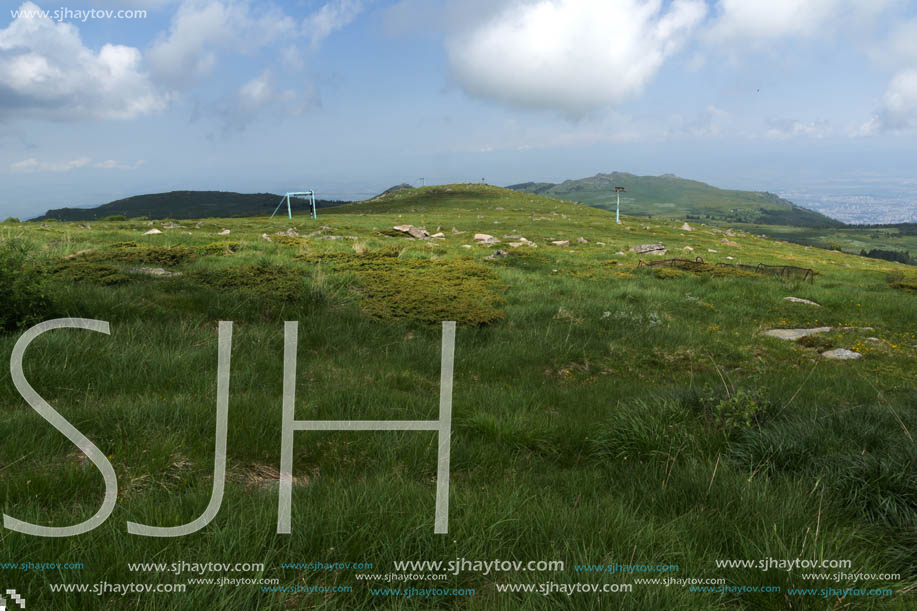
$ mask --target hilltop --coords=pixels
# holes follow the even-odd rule
[[[282,195],[267,193],[248,194],[218,191],[170,191],[172,192],[140,195],[118,200],[92,208],[69,208],[53,209],[32,220],[39,221],[54,219],[62,221],[87,221],[103,219],[110,216],[121,215],[128,218],[145,217],[149,219],[187,219],[192,218],[265,216],[271,214],[281,199]],[[315,200],[318,208],[335,206],[346,202],[331,200]]]
[[[679,219],[720,221],[732,223],[750,223],[819,228],[843,227],[844,223],[797,205],[772,193],[721,189],[698,181],[681,178],[672,174],[657,176],[639,176],[622,172],[598,173],[591,177],[557,183],[529,182],[508,186],[513,190],[558,198],[610,210],[615,210],[616,194],[610,190],[615,186],[622,186],[628,191],[621,196],[622,212],[632,215]]]

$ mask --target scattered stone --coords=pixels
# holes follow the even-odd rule
[[[710,253],[717,253],[717,251],[713,249],[709,249],[708,247],[707,252]]]
[[[726,246],[733,247],[739,247],[739,244],[731,240],[725,238],[721,240],[721,243]]]
[[[203,225],[203,221],[196,223],[195,227],[196,229],[200,229]]]
[[[686,222],[679,228],[683,231],[694,231],[693,227]]]
[[[803,337],[820,333],[824,333],[832,331],[833,327],[817,327],[819,328],[801,329],[776,329],[765,331],[765,334],[777,338],[786,340],[795,341]]]
[[[277,232],[277,235],[284,235],[290,237],[297,238],[301,235],[292,228],[290,228],[284,232]]]
[[[686,246],[682,248],[683,251],[688,252],[694,251],[694,248],[690,246]]]
[[[393,229],[400,232],[405,233],[416,239],[425,239],[429,238],[429,234],[426,230],[416,227],[412,225],[401,225],[397,226],[394,226]]]
[[[476,241],[481,245],[492,245],[500,243],[500,239],[488,234],[478,233],[472,238]]]
[[[85,250],[82,250],[63,257],[67,260],[71,260],[77,258],[81,256],[95,252],[95,249],[89,249]]]
[[[129,273],[142,274],[157,277],[177,277],[183,274],[180,272],[174,272],[168,271],[162,268],[142,267],[127,267],[122,270]]]
[[[725,235],[732,237],[733,237],[736,235],[731,229],[727,229],[725,233]]]
[[[863,355],[858,352],[842,348],[835,349],[824,352],[821,355],[825,358],[839,360],[853,360],[861,358]]]
[[[316,237],[315,240],[329,240],[350,239],[358,239],[358,236],[348,236],[332,235],[324,236]]]
[[[727,256],[726,259],[729,260],[735,260],[735,257],[729,256]]]
[[[429,237],[439,239],[443,239],[445,238],[445,234],[442,232],[438,232]]]
[[[493,260],[506,257],[509,253],[505,250],[497,250],[492,254],[483,258]]]
[[[228,229],[224,229],[224,230],[218,233],[217,235],[230,235],[231,231]]]
[[[170,229],[179,228],[182,226],[178,224],[173,222],[167,222],[162,224],[163,229]]]
[[[263,241],[270,242],[272,241],[270,237],[266,233],[262,233],[261,237]]]
[[[596,242],[596,245],[603,246],[603,247],[606,246],[606,243],[602,242]]]
[[[144,233],[144,235],[151,235],[162,234],[162,231],[159,230],[154,228]]]
[[[453,227],[451,231],[451,233],[456,235],[464,233],[464,232],[457,230],[457,228]]]
[[[469,249],[473,247],[470,245],[463,245],[459,246],[462,248]]]
[[[509,234],[503,236],[504,239],[508,239],[517,240],[524,239],[523,236],[516,234]]]
[[[551,244],[556,246],[565,247],[570,245],[570,244],[569,240],[560,240],[556,241],[552,241]]]
[[[494,209],[497,211],[502,211],[505,209],[502,207],[495,207]]]
[[[794,297],[793,296],[784,297],[784,301],[791,301],[789,302],[804,304],[819,307],[821,305],[813,301],[807,299]]]
[[[661,255],[667,252],[664,246],[660,241],[655,243],[649,243],[636,246],[630,248],[630,252],[635,252],[639,254],[650,254]]]
[[[581,236],[577,238],[577,242],[580,243],[584,243],[582,244],[588,243],[588,240],[585,238]]]
[[[615,254],[621,256],[626,256],[626,252],[625,254],[623,251],[619,251]]]

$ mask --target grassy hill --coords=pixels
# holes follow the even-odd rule
[[[622,211],[628,214],[676,219],[722,221],[732,223],[753,223],[802,227],[840,227],[844,224],[821,214],[801,207],[770,193],[720,189],[698,181],[683,179],[671,174],[659,176],[638,176],[628,173],[614,172],[561,183],[524,183],[507,187],[514,190],[558,198],[614,211],[616,204],[616,194],[610,190],[616,186],[623,186],[628,191],[621,194]]]
[[[268,193],[250,194],[215,191],[173,191],[165,193],[139,195],[115,201],[93,208],[63,208],[50,210],[43,215],[31,220],[40,221],[54,219],[64,221],[86,221],[99,220],[116,214],[129,218],[144,217],[151,219],[183,219],[213,217],[241,217],[270,215],[276,207],[282,196]],[[318,207],[328,207],[347,202],[328,200],[315,200]],[[305,208],[302,201],[297,203],[301,210]]]
[[[105,525],[79,537],[37,538],[5,529],[2,543],[9,562],[84,562],[84,568],[37,571],[0,568],[1,582],[26,593],[30,609],[118,609],[608,609],[911,609],[917,581],[917,397],[916,276],[907,266],[798,245],[706,224],[626,216],[620,226],[606,210],[483,185],[451,185],[396,191],[370,201],[334,207],[320,217],[208,219],[149,236],[147,222],[27,223],[0,226],[0,299],[8,330],[0,334],[0,360],[7,362],[24,325],[61,316],[109,321],[111,335],[61,329],[38,336],[25,353],[25,375],[34,389],[110,457],[120,487],[116,509]],[[103,478],[78,450],[27,406],[7,374],[0,382],[0,502],[6,515],[43,525],[71,525],[94,515],[104,495]],[[448,535],[433,534],[437,438],[431,431],[299,431],[294,434],[292,534],[276,535],[282,421],[284,321],[299,321],[295,417],[302,420],[431,420],[439,413],[441,330],[443,320],[456,320]],[[175,539],[128,535],[125,521],[166,527],[190,523],[206,509],[213,485],[218,321],[234,321],[228,423],[226,490],[218,516],[198,533]],[[562,561],[564,566],[541,570],[397,570],[394,562],[456,560]],[[101,582],[188,585],[186,593],[109,595],[51,592],[52,584]],[[128,569],[127,562],[264,563],[253,570],[203,575]],[[718,568],[717,561],[763,561],[850,562],[813,578],[806,569]],[[791,265],[814,268],[813,284],[742,271],[716,263]],[[630,249],[661,241],[672,255],[707,261],[694,271],[639,265],[660,259]],[[614,586],[616,593],[536,593],[545,583]],[[770,337],[766,329],[832,327],[798,342]],[[190,583],[192,576],[269,581],[220,587]],[[724,580],[704,592],[691,585],[641,583],[650,579]],[[416,240],[392,229],[404,223],[444,237]],[[309,569],[307,563],[372,563],[372,569]],[[858,360],[831,361],[822,354],[838,347],[859,352]],[[382,593],[380,588],[441,589],[429,596]],[[825,588],[882,589],[878,594],[818,594]],[[409,583],[356,576],[425,573]],[[616,564],[651,567],[641,572],[595,569]],[[473,238],[481,232],[500,241],[488,246]],[[788,295],[813,300],[820,307],[787,301]],[[826,574],[869,574],[858,580]],[[522,584],[534,592],[501,590]]]

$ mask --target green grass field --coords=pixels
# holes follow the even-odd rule
[[[679,221],[625,217],[621,226],[608,211],[493,187],[455,185],[396,192],[378,200],[321,211],[319,219],[204,219],[148,236],[145,221],[0,225],[0,248],[20,252],[11,275],[38,270],[46,293],[22,324],[58,317],[84,317],[111,322],[111,336],[70,329],[44,333],[26,351],[25,374],[34,389],[110,457],[118,478],[118,503],[110,518],[92,533],[66,538],[39,538],[2,529],[4,563],[80,562],[83,569],[0,570],[0,585],[25,593],[30,609],[914,609],[917,580],[917,278],[911,267],[696,225],[687,233]],[[0,384],[0,497],[4,514],[41,525],[70,525],[96,513],[105,489],[99,470],[19,397],[6,367]],[[296,432],[291,535],[276,534],[280,456],[284,321],[299,320],[297,419],[424,420],[438,417],[440,320],[458,320],[455,361],[449,534],[433,535],[437,439],[433,432]],[[53,593],[52,584],[187,583],[189,573],[131,572],[127,563],[264,563],[264,571],[201,576],[277,579],[280,586],[351,586],[350,593],[270,593],[258,585],[189,585],[184,593],[127,594]],[[188,523],[204,512],[211,494],[216,406],[217,322],[234,321],[230,390],[226,492],[219,514],[207,527],[189,537],[154,539],[127,534],[126,521],[165,527]],[[461,572],[441,581],[365,582],[355,575],[392,573],[397,560],[563,560],[564,571]],[[631,246],[662,241],[671,255],[716,262],[809,266],[818,272],[812,284],[711,267],[702,272],[640,267]],[[897,574],[896,579],[805,579],[802,570],[717,568],[716,561],[769,559],[850,560],[846,573]],[[633,584],[629,593],[550,595],[498,592],[498,585],[547,583]],[[686,587],[639,584],[634,578],[722,579],[732,588],[780,587],[781,592],[695,592]],[[678,564],[677,573],[614,574],[576,571],[575,564]],[[474,589],[472,596],[383,596],[369,589],[401,586]],[[790,595],[789,588],[891,588],[884,596]],[[844,327],[797,343],[765,336],[767,328]],[[372,563],[372,570],[282,568],[281,563]],[[400,223],[421,226],[445,239],[414,240],[391,230]],[[828,361],[819,352],[844,347],[864,354],[856,361]],[[9,358],[22,327],[0,334],[0,357]],[[491,248],[475,244],[474,233],[489,233],[502,241]],[[136,272],[143,266],[182,274],[158,277]],[[784,301],[786,295],[815,300],[821,308]],[[538,245],[509,248],[519,234]],[[291,227],[303,237],[277,236]],[[508,256],[484,259],[501,248]]]

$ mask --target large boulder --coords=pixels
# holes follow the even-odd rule
[[[407,234],[416,239],[425,239],[429,238],[429,233],[425,230],[421,228],[413,226],[408,224],[409,225],[401,225],[393,227],[394,230],[403,233]]]
[[[667,252],[662,242],[657,242],[655,243],[650,243],[638,245],[630,248],[630,251],[640,254],[664,254]]]

